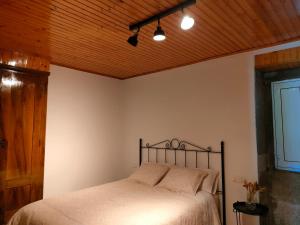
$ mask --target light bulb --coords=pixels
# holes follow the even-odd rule
[[[193,27],[194,23],[194,19],[191,17],[187,15],[186,15],[182,18],[181,25],[181,29],[186,30],[187,30]]]
[[[156,41],[162,41],[166,39],[166,36],[164,35],[157,35],[152,38]]]
[[[165,32],[164,32],[159,24],[159,22],[156,30],[154,33],[153,39],[156,41],[162,41],[166,39],[166,37]]]

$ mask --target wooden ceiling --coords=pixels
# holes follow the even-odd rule
[[[179,26],[181,15],[180,11],[161,20],[161,24],[167,35],[167,39],[161,43],[154,42],[152,38],[156,24],[151,24],[143,28],[140,33],[138,47],[132,47],[126,41],[131,34],[128,30],[128,25],[139,21],[158,13],[179,3],[178,0],[42,0],[0,0],[0,48],[10,50],[16,50],[39,55],[47,58],[54,64],[122,79],[198,62],[226,55],[300,39],[300,0],[199,0],[196,5],[189,7],[186,11],[195,18],[195,26],[190,31],[182,31]]]

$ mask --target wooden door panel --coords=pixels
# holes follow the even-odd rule
[[[3,126],[1,117],[0,118],[0,138],[1,142],[0,147],[0,224],[3,224],[4,222],[5,204],[4,195],[5,185],[6,167],[6,146],[4,143],[6,140],[4,138]],[[1,91],[0,94],[0,112],[2,112],[1,95]],[[0,81],[1,79],[1,72],[0,74]]]
[[[30,203],[31,201],[30,196],[31,190],[31,186],[30,184],[22,186],[9,188],[7,188],[5,189],[4,194],[5,204],[4,221],[7,222],[16,211],[20,208]]]
[[[44,151],[45,139],[46,110],[47,92],[47,84],[48,76],[40,76],[5,70],[0,69],[1,86],[0,93],[0,136],[7,140],[6,150],[1,152],[5,159],[0,161],[0,225],[1,223],[1,216],[4,223],[21,207],[31,202],[41,199],[43,192]],[[8,81],[3,83],[3,78]]]
[[[26,205],[26,204],[30,203],[30,198],[31,186],[29,183],[28,185],[10,188],[7,188],[5,191],[5,204],[6,202],[5,210],[8,211],[14,210],[17,208],[19,208]]]
[[[31,172],[32,140],[33,127],[34,105],[34,85],[28,84],[22,82],[22,84],[18,86],[14,86],[10,87],[4,86],[2,92],[2,105],[5,105],[2,116],[3,120],[4,132],[5,139],[8,141],[7,152],[6,180],[20,178],[23,176],[29,175]]]
[[[34,120],[33,141],[33,145],[34,153],[31,158],[32,168],[31,174],[32,178],[32,185],[31,198],[33,202],[37,199],[41,199],[43,195],[43,188],[44,166],[45,144],[46,118],[47,102],[47,80],[43,79],[36,85],[35,92],[35,113]]]

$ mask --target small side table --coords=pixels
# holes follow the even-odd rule
[[[268,212],[268,207],[259,203],[254,203],[250,205],[246,204],[246,202],[240,202],[238,201],[233,204],[233,210],[235,213],[236,217],[236,221],[237,225],[241,225],[241,223],[240,214],[242,213],[255,216],[262,216],[267,214]]]

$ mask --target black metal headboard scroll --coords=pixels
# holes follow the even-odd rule
[[[210,154],[221,154],[221,182],[222,190],[218,192],[222,195],[222,225],[226,225],[226,203],[225,180],[225,162],[224,147],[224,143],[222,140],[219,147],[222,148],[218,151],[213,150],[209,147],[206,148],[196,145],[184,140],[180,140],[176,138],[170,140],[166,140],[153,144],[146,143],[146,145],[143,145],[143,141],[141,138],[139,141],[139,166],[142,162],[143,149],[147,149],[147,160],[149,163],[149,156],[150,150],[155,150],[155,159],[158,163],[158,151],[164,151],[164,161],[167,162],[167,151],[174,151],[175,166],[177,163],[177,151],[181,151],[184,152],[184,162],[186,168],[187,162],[187,152],[194,152],[196,160],[195,159],[196,169],[198,165],[198,153],[202,153],[207,154],[207,167],[210,168]]]

